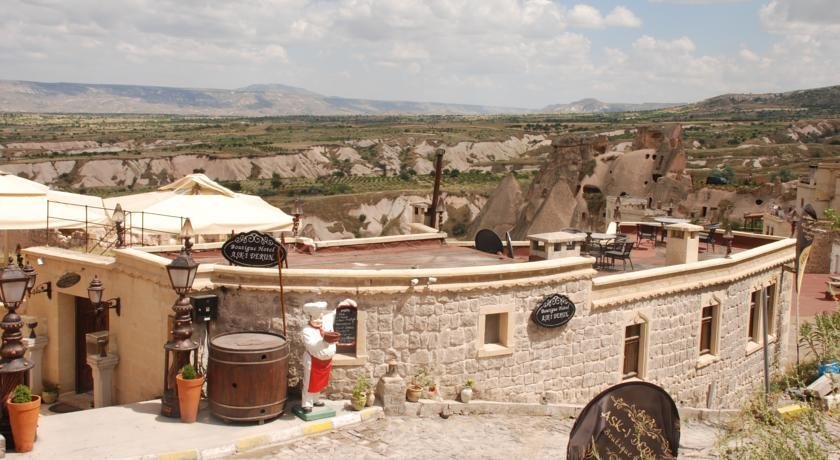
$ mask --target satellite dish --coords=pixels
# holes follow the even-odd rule
[[[807,203],[804,207],[804,214],[814,220],[819,220],[818,217],[817,213],[813,206],[809,203]]]
[[[483,252],[493,254],[497,254],[503,250],[503,246],[501,240],[496,233],[488,229],[480,229],[475,236],[475,248]]]

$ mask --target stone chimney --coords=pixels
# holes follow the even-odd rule
[[[678,223],[665,226],[668,232],[666,254],[666,265],[672,265],[696,262],[698,260],[699,242],[699,234],[703,227],[687,223]]]

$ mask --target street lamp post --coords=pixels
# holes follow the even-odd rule
[[[116,245],[117,248],[121,248],[125,246],[124,229],[125,213],[122,208],[120,204],[116,204],[114,211],[111,218],[115,225],[116,236],[117,240]]]
[[[298,236],[300,224],[301,217],[303,214],[302,204],[302,200],[298,199],[294,203],[293,212],[292,210],[293,218],[293,223],[292,232],[294,236]]]
[[[180,253],[166,268],[168,273],[171,285],[178,297],[172,308],[175,313],[174,324],[170,340],[164,345],[165,359],[164,388],[162,400],[161,414],[168,417],[179,417],[179,409],[176,379],[176,375],[183,366],[191,361],[196,364],[198,343],[192,339],[192,306],[190,300],[187,296],[193,284],[199,264],[195,262],[189,253],[187,247],[189,237],[184,236],[185,244]]]
[[[26,348],[22,341],[23,336],[21,330],[24,324],[21,317],[16,312],[25,297],[29,283],[29,277],[11,260],[9,264],[0,275],[0,297],[7,311],[5,315],[0,322],[0,327],[3,331],[0,349],[0,394],[4,402],[17,385],[25,383],[26,374],[28,370],[34,367],[34,363],[24,358]],[[5,437],[8,443],[13,442],[5,404],[0,405],[3,416],[0,422],[0,431]]]

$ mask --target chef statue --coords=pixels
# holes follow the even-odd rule
[[[318,301],[304,304],[304,312],[310,319],[302,331],[302,337],[305,349],[302,359],[303,367],[302,407],[303,413],[311,413],[313,406],[319,407],[325,405],[320,400],[320,393],[328,386],[333,357],[336,353],[336,344],[340,335],[332,330],[335,317],[335,309],[330,309],[325,301]]]

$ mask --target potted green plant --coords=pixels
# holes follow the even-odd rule
[[[461,402],[465,403],[469,403],[473,396],[474,381],[470,377],[466,381],[464,388],[460,392],[460,396]]]
[[[43,403],[47,404],[51,404],[57,401],[59,393],[59,385],[49,382],[44,382],[42,394],[41,395]]]
[[[199,374],[191,364],[186,364],[181,371],[176,377],[181,421],[185,423],[191,423],[196,421],[201,394],[201,390],[205,380],[203,375]]]
[[[415,375],[410,383],[408,384],[406,392],[406,399],[410,402],[417,402],[422,395],[423,389],[427,386],[428,382],[427,371],[423,367]]]
[[[367,401],[367,393],[369,384],[364,376],[360,376],[357,380],[352,393],[351,403],[354,410],[358,411],[362,410],[365,406]]]
[[[6,401],[6,405],[9,416],[16,452],[27,452],[32,451],[36,435],[38,419],[41,402],[40,396],[36,395],[32,395],[29,387],[25,385],[17,385],[10,398]]]

